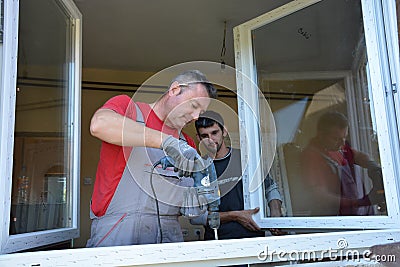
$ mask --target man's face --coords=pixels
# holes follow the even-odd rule
[[[199,139],[207,148],[210,151],[218,152],[221,148],[223,144],[224,140],[225,135],[226,137],[226,131],[222,131],[218,124],[214,123],[211,127],[203,128],[202,127],[198,129],[198,137]]]
[[[185,125],[194,120],[198,119],[199,115],[205,111],[210,103],[210,99],[207,92],[206,88],[201,84],[189,84],[191,85],[179,88],[179,93],[177,93],[170,98],[169,103],[171,111],[166,119],[169,125],[177,129],[182,129]]]
[[[336,151],[340,150],[345,143],[346,138],[348,134],[348,127],[343,128],[333,127],[324,137],[324,143],[325,148],[329,151]]]

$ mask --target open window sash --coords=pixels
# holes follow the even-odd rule
[[[400,241],[400,231],[398,225],[393,222],[395,216],[390,214],[398,210],[398,204],[389,202],[388,207],[390,216],[384,216],[380,218],[386,225],[393,224],[396,229],[336,232],[263,237],[255,238],[199,242],[136,245],[132,246],[116,247],[88,248],[74,249],[73,253],[69,250],[60,250],[30,253],[17,253],[0,256],[0,262],[6,264],[10,263],[23,266],[27,262],[51,265],[63,264],[65,265],[102,264],[128,266],[141,266],[145,264],[168,265],[168,266],[180,264],[216,265],[281,262],[277,264],[282,266],[284,260],[288,265],[293,264],[295,260],[300,260],[302,265],[305,258],[296,252],[314,253],[321,256],[321,260],[310,264],[317,266],[326,263],[326,265],[349,265],[349,260],[345,257],[341,262],[337,254],[333,254],[335,262],[322,262],[322,258],[332,256],[326,252],[331,250],[335,253],[346,252],[342,249],[365,252],[373,245]],[[319,1],[293,1],[279,9],[261,17],[245,27],[242,25],[235,29],[235,45],[238,69],[237,84],[240,93],[239,102],[242,154],[251,161],[262,157],[258,120],[258,110],[259,94],[255,91],[257,86],[253,81],[257,81],[257,76],[254,67],[250,30],[258,26],[258,22],[273,15],[270,21],[302,9]],[[293,227],[304,228],[310,220],[317,226],[322,225],[321,220],[329,221],[337,227],[348,222],[350,217],[322,218],[296,218],[270,219],[274,224],[269,224],[262,222],[267,218],[261,216],[256,219],[264,227],[272,226],[280,228],[282,223],[288,226],[291,220]],[[390,154],[388,158],[382,157],[386,189],[388,181],[390,186],[397,185],[396,179],[388,179],[389,175],[394,173],[394,163],[399,160]],[[247,186],[245,193],[246,207],[264,203],[263,196],[258,196],[256,192],[250,194]],[[370,19],[375,18],[373,14],[376,8],[373,4],[369,4],[370,0],[364,0],[363,5],[365,16]],[[249,175],[258,174],[262,177],[260,169],[252,163],[245,170],[245,180]],[[331,71],[327,77],[324,73],[317,74],[321,78],[340,78],[347,77],[348,72],[337,72],[335,77]],[[392,146],[399,146],[390,139],[385,143],[380,143],[380,148],[388,148],[389,140]],[[353,258],[355,264],[371,263],[366,259]],[[385,120],[376,124],[378,130],[387,125]],[[315,77],[315,73],[306,72],[297,76],[305,75],[309,78]],[[396,200],[399,194],[395,189],[391,197]],[[183,249],[185,253],[174,253]],[[386,153],[392,153],[392,149],[388,149]],[[369,217],[359,217],[371,221]],[[374,103],[384,100],[378,100],[374,98]],[[246,136],[253,137],[245,141]],[[379,81],[380,75],[374,78]],[[373,22],[370,26],[377,27]],[[386,228],[385,225],[377,228]],[[372,33],[368,31],[369,37]],[[387,114],[382,117],[387,118]]]
[[[23,1],[4,1],[4,38],[2,46],[0,108],[1,126],[0,135],[2,141],[0,145],[0,194],[1,198],[0,213],[0,254],[26,250],[73,239],[79,235],[79,186],[80,164],[80,110],[81,66],[81,15],[72,0],[60,0],[58,1],[43,1],[31,3]],[[37,76],[47,78],[48,85],[34,84]],[[27,10],[35,20],[29,25],[28,16],[23,17]],[[19,18],[28,23],[18,24]],[[48,21],[53,22],[42,26]],[[44,170],[38,171],[39,167]]]
[[[399,93],[400,85],[400,63],[398,59],[399,57],[399,48],[400,44],[398,22],[399,18],[398,17],[396,21],[396,13],[399,14],[399,9],[400,7],[396,1],[388,1],[382,3],[383,14],[381,14],[383,21],[385,32],[387,37],[386,40],[386,44],[388,48],[388,59],[390,63],[390,74],[391,88],[388,88],[388,93],[393,96],[393,100],[395,105],[395,111],[397,120],[398,130],[398,137],[400,140],[400,97]]]
[[[376,229],[399,228],[399,171],[396,162],[399,162],[399,142],[393,100],[387,93],[388,88],[392,88],[392,81],[389,74],[391,62],[387,57],[389,47],[385,45],[382,11],[388,4],[384,1],[352,1],[350,6],[348,1],[314,0],[296,0],[238,26],[234,29],[238,90],[238,98],[245,208],[261,207],[260,212],[255,215],[255,220],[262,228],[299,229],[341,229]],[[295,207],[304,200],[296,197],[309,193],[310,189],[305,182],[293,181],[289,173],[296,173],[295,177],[299,180],[301,166],[295,164],[290,168],[285,166],[295,153],[286,152],[295,149],[299,158],[315,132],[317,118],[326,111],[339,111],[347,116],[349,123],[349,133],[347,138],[351,143],[353,148],[366,153],[382,167],[385,202],[384,207],[371,203],[371,213],[346,213],[339,203],[333,211],[319,213],[308,207]],[[280,186],[280,192],[283,199],[283,217],[269,217],[263,181],[269,171]],[[359,188],[367,196],[373,186],[365,169],[355,166],[354,175],[363,176],[366,182]],[[339,20],[347,21],[346,16],[353,19],[358,16],[359,27],[341,26]],[[391,53],[398,59],[398,50],[392,48]],[[338,18],[329,20],[329,12]],[[319,198],[310,204],[317,207]],[[349,14],[343,11],[352,9],[355,13]],[[392,37],[393,32],[385,32]],[[305,90],[303,84],[310,85]]]

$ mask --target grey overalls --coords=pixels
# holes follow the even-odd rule
[[[158,224],[158,219],[154,194],[152,190],[150,177],[152,165],[160,159],[165,156],[164,151],[160,149],[141,147],[135,147],[132,151],[128,160],[120,181],[105,215],[98,217],[91,212],[92,225],[91,226],[91,237],[87,243],[87,247],[110,246],[142,244],[156,243],[181,242],[183,238],[178,218],[180,214],[180,207],[183,201],[184,190],[186,186],[193,186],[193,179],[185,177],[181,178],[177,177],[177,173],[173,172],[173,168],[168,168],[164,170],[160,167],[156,167],[152,176],[152,182],[158,202],[162,234],[162,241]],[[143,122],[143,114],[136,104],[137,117],[136,121]]]
[[[349,163],[342,166],[327,156],[321,153],[321,154],[327,161],[333,172],[340,178],[341,184],[341,197],[348,199],[353,199],[355,200],[364,198],[366,195],[363,181],[358,174],[353,175]],[[374,211],[372,205],[353,207],[345,207],[341,205],[339,215],[374,215]]]

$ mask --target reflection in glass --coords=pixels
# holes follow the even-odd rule
[[[18,234],[67,227],[71,226],[70,205],[71,201],[69,157],[71,142],[70,112],[71,95],[69,85],[69,68],[71,60],[71,51],[69,45],[71,30],[71,22],[63,9],[55,1],[45,0],[20,1],[20,25],[18,54],[18,71],[14,151],[14,156],[10,234]]]
[[[275,121],[277,133],[277,148],[273,165],[270,172],[279,185],[284,201],[284,213],[288,216],[313,216],[386,215],[384,192],[371,90],[368,74],[368,67],[360,1],[332,0],[325,0],[252,31],[254,54],[258,77],[258,85],[271,106]],[[267,134],[263,133],[263,155],[274,153],[267,146]],[[260,110],[261,122],[265,123],[264,114]],[[265,173],[269,167],[264,167]]]

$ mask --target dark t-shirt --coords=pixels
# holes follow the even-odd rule
[[[244,209],[242,178],[241,177],[242,173],[241,168],[240,151],[233,149],[223,158],[214,160],[214,164],[216,169],[218,179],[221,193],[221,201],[219,209],[222,212],[240,210]],[[218,239],[232,239],[239,238],[258,237],[265,236],[264,231],[254,232],[248,230],[239,223],[234,221],[221,224],[218,230]],[[205,240],[214,240],[214,232],[207,224],[204,236]]]

